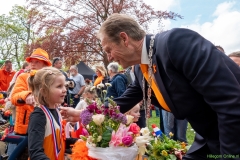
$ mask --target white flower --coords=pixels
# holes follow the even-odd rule
[[[107,93],[107,90],[105,90],[101,91],[105,94]]]
[[[101,114],[95,114],[97,115],[93,115],[92,118],[95,123],[95,124],[100,126],[104,120],[105,119],[105,115]]]
[[[113,86],[109,83],[106,83],[104,84],[108,87],[109,87]]]
[[[90,91],[93,91],[96,87],[97,86],[92,86],[90,89]]]
[[[138,152],[140,155],[144,155],[144,154],[146,151],[146,144],[149,143],[150,140],[152,140],[152,137],[146,134],[144,136],[140,136],[136,137],[135,141],[138,147],[139,147]],[[147,131],[147,129],[144,130]]]
[[[102,136],[98,136],[97,141],[98,142],[100,142],[102,140]]]
[[[104,88],[104,84],[102,83],[101,83],[97,85],[98,90],[99,89]]]
[[[127,121],[127,125],[128,125],[133,122],[134,116],[130,115],[126,115]]]
[[[151,139],[152,141],[152,137],[148,135],[144,135],[146,136],[140,136],[136,137],[135,143],[136,141],[137,146],[139,146],[139,147],[144,145],[150,141]]]
[[[144,129],[143,127],[140,131],[140,134],[141,132],[143,136],[147,135],[147,137],[150,133],[149,129],[147,128],[149,127],[145,127]]]
[[[157,144],[158,141],[156,136],[154,139],[155,144]]]
[[[146,150],[146,146],[140,146],[138,149],[138,154],[142,155],[141,156],[145,154]]]
[[[90,135],[87,139],[88,142],[91,143],[93,142],[93,137],[91,136]]]
[[[92,147],[96,147],[96,144],[94,143],[91,144]]]

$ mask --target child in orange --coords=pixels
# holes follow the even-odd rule
[[[30,76],[28,80],[29,87],[31,90],[37,105],[34,110],[30,116],[28,130],[28,144],[29,156],[31,160],[39,159],[62,160],[64,159],[65,145],[65,140],[64,129],[62,125],[62,119],[59,111],[57,107],[59,103],[60,104],[64,102],[64,98],[66,94],[65,80],[65,76],[57,69],[53,67],[45,67],[35,72],[33,71],[30,72]]]

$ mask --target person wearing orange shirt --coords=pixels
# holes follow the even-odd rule
[[[12,79],[15,73],[16,72],[12,70],[12,62],[10,60],[6,60],[4,64],[4,65],[3,69],[0,69],[0,91],[7,91],[7,90]]]
[[[31,92],[28,87],[28,83],[27,81],[30,76],[29,72],[25,73],[23,73],[18,76],[13,89],[12,92],[10,100],[11,100],[12,104],[16,106],[16,116],[15,121],[14,132],[18,134],[26,134],[27,132],[28,125],[29,121],[29,117],[32,112],[33,112],[35,103],[34,98]],[[47,52],[40,48],[36,48],[38,49],[34,50],[31,56],[26,58],[26,60],[30,65],[31,70],[38,70],[44,67],[53,65],[49,59],[49,56]]]

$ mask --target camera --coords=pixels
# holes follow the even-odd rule
[[[74,81],[67,81],[66,87],[70,89],[72,89],[76,86],[75,85]]]

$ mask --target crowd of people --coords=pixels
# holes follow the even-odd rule
[[[73,134],[80,125],[79,114],[87,107],[89,103],[94,102],[99,98],[107,107],[108,103],[107,99],[112,98],[120,107],[121,112],[133,116],[136,123],[142,128],[146,127],[146,116],[145,108],[150,104],[154,107],[161,123],[160,128],[167,135],[172,132],[175,140],[187,143],[186,133],[188,122],[196,132],[195,140],[187,154],[183,159],[207,159],[207,154],[220,155],[227,154],[236,155],[240,153],[238,136],[240,117],[240,68],[240,52],[234,52],[227,56],[221,46],[215,46],[196,32],[186,29],[177,28],[154,35],[147,35],[133,18],[122,14],[112,14],[102,25],[98,33],[101,44],[108,57],[109,61],[116,61],[108,64],[107,71],[103,65],[97,65],[95,69],[96,73],[92,80],[86,79],[79,73],[77,65],[71,65],[68,72],[62,71],[63,60],[57,56],[50,60],[49,55],[45,50],[38,48],[32,52],[31,56],[27,57],[21,69],[16,72],[12,70],[12,61],[6,60],[0,71],[0,91],[5,95],[6,106],[12,106],[14,126],[14,134],[28,135],[24,142],[28,148],[30,159],[64,159],[66,152],[71,154],[71,150],[65,150],[65,144],[67,149],[79,139]],[[119,65],[127,70],[120,74]],[[63,124],[63,119],[68,121],[67,125]],[[9,148],[17,146],[9,144]],[[99,88],[100,83],[104,88]],[[103,95],[103,89],[107,91]]]

